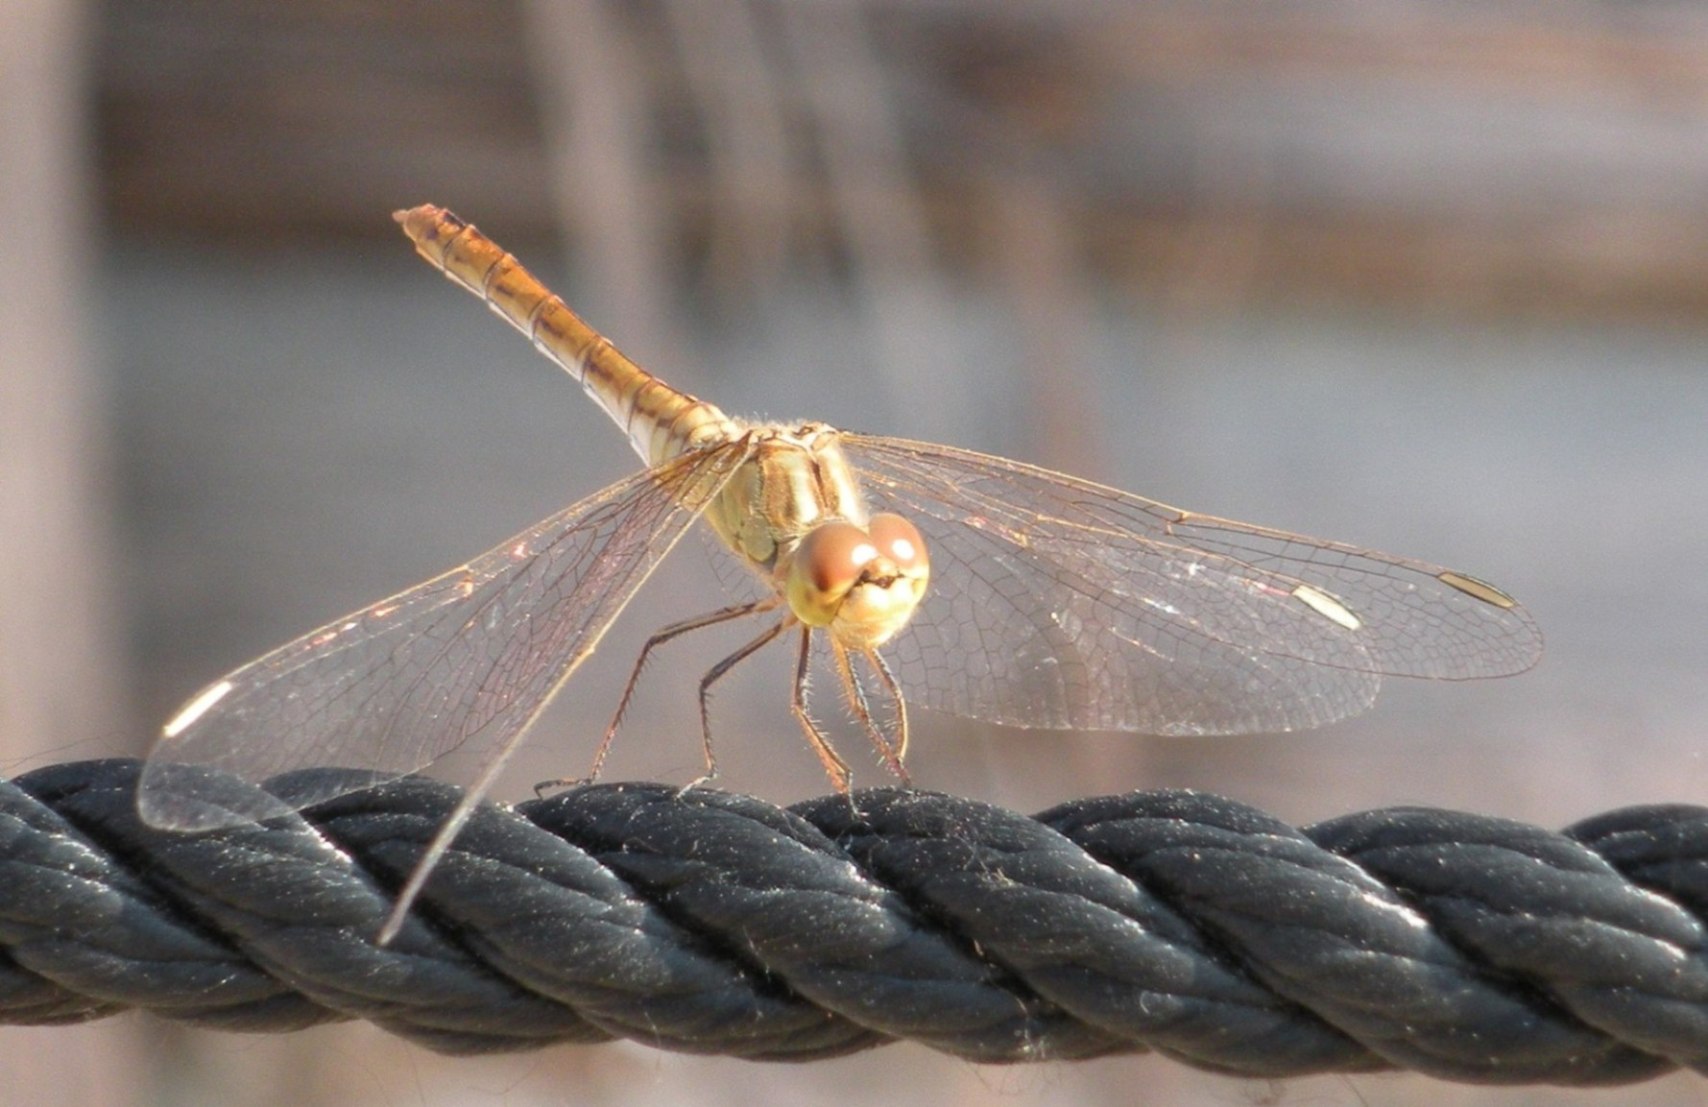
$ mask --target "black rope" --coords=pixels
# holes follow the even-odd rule
[[[944,794],[881,789],[818,799],[784,810],[746,796],[649,784],[591,786],[512,808],[484,806],[437,870],[400,936],[386,948],[373,943],[396,889],[459,793],[421,777],[352,793],[293,818],[194,835],[151,830],[135,814],[136,761],[55,765],[0,784],[0,1022],[76,1022],[135,1007],[205,1026],[271,1032],[360,1017],[442,1052],[477,1053],[624,1037],[673,1050],[792,1061],[837,1055],[904,1038],[974,1061],[1003,1062],[1155,1050],[1202,1068],[1257,1077],[1402,1068],[1462,1081],[1610,1084],[1708,1065],[1708,808],[1657,806],[1616,811],[1556,833],[1488,816],[1395,807],[1299,829],[1225,798],[1175,790],[1078,800],[1030,818]],[[248,786],[210,775],[202,793],[216,803]]]

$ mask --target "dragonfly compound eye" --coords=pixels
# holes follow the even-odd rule
[[[870,534],[846,521],[831,521],[816,526],[803,537],[795,549],[788,576],[787,595],[791,609],[802,622],[810,626],[828,626],[851,589],[860,581],[865,565],[879,556]]]
[[[891,513],[881,513],[871,518],[868,528],[873,544],[882,555],[889,558],[903,576],[920,578],[922,582],[929,574],[929,560],[924,539],[912,523],[902,516]]]

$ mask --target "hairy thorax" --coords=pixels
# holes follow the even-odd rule
[[[840,432],[820,422],[795,425],[772,424],[747,428],[743,433],[750,438],[749,455],[707,510],[706,519],[723,541],[763,576],[771,578],[784,567],[802,537],[820,522],[837,519],[864,526],[866,514],[854,475],[840,448]]]

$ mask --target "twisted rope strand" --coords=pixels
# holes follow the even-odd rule
[[[404,930],[386,947],[372,941],[399,888],[459,792],[420,777],[355,791],[296,816],[195,835],[150,829],[135,813],[136,761],[59,764],[0,784],[0,1022],[36,1024],[84,1021],[131,1007],[224,1030],[279,1031],[361,1017],[443,1053],[482,1053],[624,1037],[671,1050],[805,1061],[906,1039],[973,1061],[1012,1062],[1155,1050],[1203,1069],[1259,1077],[1406,1068],[1453,1081],[1610,1085],[1708,1065],[1708,809],[1665,805],[1612,812],[1558,833],[1487,816],[1414,808],[1367,811],[1299,830],[1227,798],[1173,790],[1081,799],[1031,817],[943,794],[883,788],[815,799],[785,810],[743,795],[649,784],[591,786],[515,807],[483,806],[435,872]],[[282,796],[360,774],[319,769],[269,783]],[[196,794],[238,807],[250,786],[210,773]]]

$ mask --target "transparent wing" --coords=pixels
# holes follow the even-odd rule
[[[248,808],[206,804],[196,788],[196,767],[213,767],[256,784],[287,770],[332,765],[370,769],[375,781],[413,772],[466,743],[478,743],[484,759],[504,756],[741,461],[746,447],[736,442],[694,453],[617,483],[541,522],[466,565],[320,628],[244,666],[204,690],[171,723],[146,764],[139,791],[140,812],[151,825],[182,830],[229,825],[329,798],[337,791],[292,796],[292,803]]]
[[[889,649],[910,702],[1009,725],[1127,730],[1161,734],[1245,733],[1310,727],[1358,713],[1372,704],[1383,674],[1460,680],[1517,673],[1536,663],[1542,640],[1529,614],[1499,591],[1475,579],[1420,562],[1189,512],[1020,462],[943,446],[846,433],[843,450],[861,475],[869,507],[908,515],[929,542],[933,575],[922,609]]]

